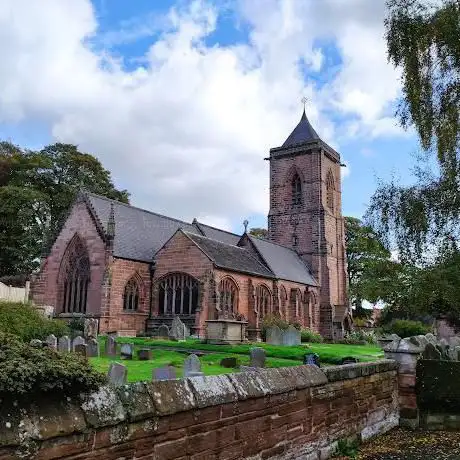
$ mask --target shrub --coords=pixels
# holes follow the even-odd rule
[[[67,353],[60,353],[49,348],[35,348],[23,342],[15,335],[0,332],[0,398],[35,399],[44,393],[50,393],[55,397],[74,397],[81,393],[95,390],[106,381],[105,376],[96,371],[84,358],[77,354]]]
[[[369,320],[362,318],[353,318],[353,322],[356,327],[366,327],[367,325],[367,321]]]
[[[67,325],[62,321],[45,318],[42,313],[31,306],[27,304],[7,302],[0,302],[0,332],[10,333],[16,335],[23,341],[29,341],[34,338],[43,339],[52,333],[58,337],[69,333]]]
[[[345,339],[341,342],[348,344],[376,344],[377,342],[377,338],[374,333],[375,332],[370,331],[360,330],[356,330],[346,334]]]
[[[269,315],[265,316],[263,321],[262,328],[262,337],[264,341],[266,338],[266,334],[267,328],[271,327],[276,326],[283,330],[287,329],[289,327],[289,323],[285,321],[279,317],[275,315]]]
[[[382,326],[381,331],[385,334],[396,334],[402,338],[405,338],[418,335],[424,335],[431,332],[431,327],[428,326],[419,321],[405,320],[394,320],[387,325]]]
[[[306,328],[301,330],[301,342],[319,343],[323,342],[323,338],[320,334],[309,329]]]
[[[74,336],[84,331],[84,318],[80,316],[72,316],[68,324],[68,326],[71,332],[72,336]]]

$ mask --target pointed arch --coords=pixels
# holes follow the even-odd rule
[[[300,177],[298,174],[295,174],[292,179],[291,184],[291,202],[292,206],[298,206],[302,204],[302,185]]]
[[[334,198],[335,192],[335,179],[331,169],[329,169],[326,178],[326,202],[327,206],[330,210],[334,210],[335,202]]]
[[[286,288],[282,285],[281,284],[279,291],[280,303],[280,315],[282,319],[287,320],[288,318],[287,309],[287,305],[288,297]]]
[[[158,285],[159,289],[158,296],[158,310],[161,315],[194,315],[198,307],[199,295],[199,281],[195,278],[188,274],[183,272],[173,272],[166,275],[158,280]]]
[[[219,308],[224,317],[232,317],[238,313],[238,309],[239,289],[237,284],[235,280],[229,276],[224,276],[226,277],[222,278],[219,284]]]
[[[264,318],[267,315],[272,313],[272,297],[270,289],[264,284],[259,284],[256,288],[256,311],[260,320]]]
[[[142,280],[139,274],[136,272],[127,282],[124,287],[123,300],[123,311],[136,311],[139,309],[140,301],[142,293]]]
[[[87,298],[90,281],[91,270],[89,257],[87,249],[83,239],[76,232],[68,244],[61,261],[58,278],[58,288],[60,295],[60,311],[64,313],[85,313],[87,305]]]

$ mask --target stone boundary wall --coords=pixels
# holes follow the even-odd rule
[[[225,375],[131,384],[118,388],[103,387],[96,393],[84,396],[79,402],[66,401],[58,404],[53,399],[38,401],[28,407],[21,407],[13,401],[0,401],[0,460],[24,458],[39,459],[110,460],[114,459],[159,460],[303,459],[316,460],[328,458],[340,439],[358,436],[365,439],[397,426],[399,422],[397,364],[391,360],[382,360],[377,362],[346,365],[321,369],[310,365]]]

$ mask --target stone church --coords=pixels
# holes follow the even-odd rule
[[[191,328],[191,332],[201,337],[205,336],[206,320],[231,318],[248,322],[247,332],[250,338],[258,338],[265,315],[274,315],[317,331],[327,338],[341,338],[352,322],[346,294],[346,272],[344,223],[341,212],[341,164],[339,154],[321,139],[311,125],[304,111],[300,121],[281,147],[271,148],[268,159],[270,168],[270,209],[268,217],[268,239],[259,239],[245,232],[241,236],[194,221],[189,223],[85,192],[80,193],[69,213],[68,217],[32,284],[32,299],[37,305],[53,305],[56,316],[65,318],[80,315],[99,318],[100,333],[116,331],[121,335],[152,334],[161,323],[170,323],[176,314]]]

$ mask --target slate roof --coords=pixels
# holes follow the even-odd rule
[[[248,235],[251,241],[270,269],[278,279],[297,282],[313,286],[318,285],[306,264],[301,259],[297,253],[293,250],[284,246],[271,242],[267,240]]]
[[[320,140],[320,138],[310,123],[308,119],[304,110],[301,118],[298,124],[283,144],[281,148],[286,148],[301,144],[308,142]]]
[[[210,238],[233,245],[237,245],[238,241],[240,240],[240,236],[221,229],[216,228],[202,223],[197,221],[192,222],[201,230],[204,235]]]
[[[192,239],[195,243],[218,267],[270,278],[274,278],[274,274],[248,250],[237,246],[219,241],[192,233],[186,232],[187,236]]]
[[[94,194],[85,192],[87,199],[97,218],[106,232],[110,212],[111,204],[113,204],[115,221],[114,256],[127,259],[149,262],[153,260],[155,254],[174,233],[180,228],[188,232],[202,234],[196,225],[192,224],[119,202]],[[206,234],[211,231],[213,238],[225,241],[232,240],[238,240],[240,236],[200,224]]]

